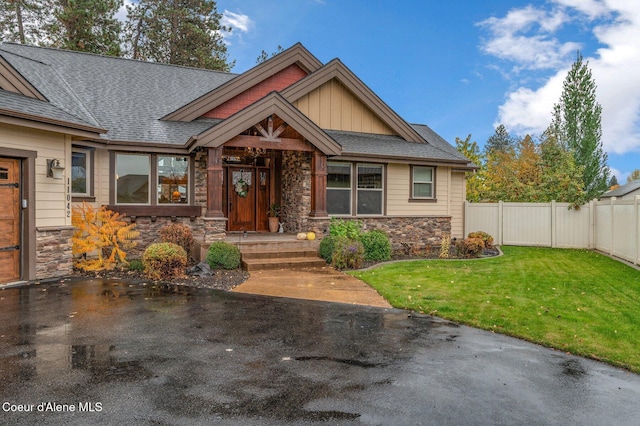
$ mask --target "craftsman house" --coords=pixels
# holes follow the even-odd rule
[[[466,174],[474,166],[427,126],[407,124],[338,59],[323,64],[299,44],[241,74],[234,74],[7,43],[0,44],[0,198],[0,283],[37,280],[68,275],[71,269],[72,206],[83,201],[122,213],[141,230],[141,249],[156,238],[158,229],[173,221],[190,224],[199,243],[206,244],[235,232],[268,232],[267,211],[272,203],[282,207],[280,216],[285,232],[325,231],[331,217],[359,218],[367,227],[386,230],[396,245],[404,241],[439,241],[444,233],[462,237]]]

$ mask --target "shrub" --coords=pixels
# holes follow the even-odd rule
[[[485,248],[489,248],[493,247],[493,243],[494,241],[493,237],[489,234],[485,232],[481,231],[475,231],[477,232],[472,232],[468,234],[468,238],[479,238],[483,240],[484,246]]]
[[[109,270],[121,265],[127,265],[125,250],[135,247],[136,243],[134,240],[139,236],[139,232],[134,230],[135,224],[124,222],[120,214],[112,211],[103,206],[96,210],[84,201],[82,204],[73,208],[72,217],[72,224],[76,229],[72,237],[72,253],[74,257],[74,266],[85,271],[92,271]]]
[[[241,255],[239,248],[235,245],[224,241],[218,241],[211,244],[207,252],[206,261],[212,269],[237,269],[240,267]]]
[[[187,264],[187,255],[184,249],[180,246],[176,244],[163,242],[164,243],[155,243],[148,246],[145,251],[142,259],[144,267],[144,272],[146,276],[154,280],[175,278],[183,275]]]
[[[162,227],[159,232],[162,242],[167,242],[176,244],[182,247],[189,256],[193,245],[193,236],[191,227],[178,223],[174,223],[169,225]]]
[[[364,247],[360,241],[347,238],[347,237],[340,236],[335,238],[334,244],[334,248],[332,256],[332,265],[338,269],[356,269],[360,267],[364,258]]]
[[[463,257],[470,258],[475,258],[480,256],[485,247],[483,239],[479,238],[467,238],[456,243],[456,248],[458,255]]]
[[[129,261],[129,270],[133,271],[137,271],[141,272],[144,271],[144,265],[141,259],[133,259]]]
[[[346,237],[353,240],[359,240],[362,234],[362,223],[358,220],[345,220],[337,218],[332,218],[330,224],[329,231],[329,235],[334,236],[339,236]]]
[[[390,241],[386,233],[379,230],[372,230],[366,232],[360,237],[360,241],[363,245],[364,249],[364,261],[385,261],[391,259],[392,249]]]
[[[334,244],[336,237],[330,235],[323,238],[320,243],[319,248],[319,253],[320,257],[324,259],[327,263],[332,264],[332,256],[334,248]]]

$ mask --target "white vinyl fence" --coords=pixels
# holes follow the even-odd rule
[[[483,231],[491,234],[498,245],[542,246],[547,247],[596,249],[636,264],[640,264],[640,196],[630,200],[612,198],[605,201],[592,201],[578,209],[569,209],[569,203],[465,203],[465,235],[474,231]]]

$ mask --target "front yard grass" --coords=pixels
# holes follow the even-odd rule
[[[502,247],[505,256],[476,260],[421,260],[389,264],[365,271],[356,271],[351,273],[373,287],[395,307],[430,314],[476,327],[510,335],[575,354],[601,360],[640,374],[640,271],[596,252],[585,250],[538,248],[532,247]]]

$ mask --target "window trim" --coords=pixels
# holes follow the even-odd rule
[[[94,148],[73,144],[71,150],[73,155],[74,152],[81,152],[86,154],[87,158],[87,167],[86,176],[88,180],[87,185],[87,193],[71,193],[72,202],[80,202],[84,201],[93,202],[95,201],[95,150]],[[71,169],[71,180],[73,180],[73,172]],[[71,162],[71,166],[73,169],[73,159]],[[70,188],[73,188],[72,184]]]
[[[327,209],[329,216],[346,218],[349,217],[361,217],[365,218],[372,217],[384,217],[386,213],[387,187],[386,185],[387,179],[387,170],[386,163],[364,162],[336,161],[327,161],[327,171],[330,164],[348,165],[350,169],[350,197],[349,214],[337,214],[329,212],[328,197],[327,198]],[[381,213],[369,214],[358,214],[358,192],[361,190],[358,187],[358,174],[359,166],[381,167],[382,188],[362,188],[362,190],[372,190],[381,192]],[[342,188],[329,188],[328,183],[326,190],[347,190]]]
[[[179,154],[119,151],[111,151],[109,162],[110,177],[109,194],[109,209],[121,213],[126,214],[134,219],[136,216],[167,217],[189,217],[194,218],[201,215],[201,206],[195,205],[195,192],[194,175],[195,163],[192,155]],[[116,174],[116,158],[118,154],[123,155],[147,155],[150,159],[149,204],[116,204],[117,192],[117,187],[115,178]],[[157,160],[158,156],[169,156],[184,157],[188,159],[188,202],[185,204],[166,204],[158,203],[157,184],[158,175],[157,172]]]
[[[409,189],[410,193],[409,202],[422,202],[426,203],[433,202],[437,202],[436,193],[436,186],[437,166],[414,165],[410,165],[410,187]],[[418,197],[414,196],[414,183],[429,183],[427,182],[416,182],[414,179],[414,170],[419,167],[424,168],[432,168],[432,181],[430,182],[432,186],[432,193],[431,197]]]

